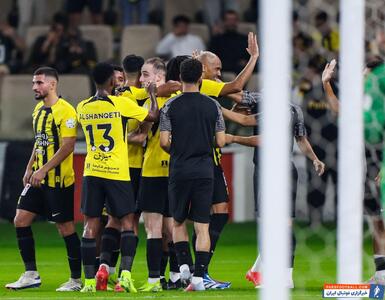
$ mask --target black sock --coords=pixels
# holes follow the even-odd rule
[[[381,271],[385,270],[385,257],[377,257],[379,258],[375,258],[374,260],[376,268],[376,271]]]
[[[68,236],[64,237],[64,239],[67,251],[67,255],[70,269],[71,273],[71,278],[76,279],[80,279],[81,277],[81,258],[80,241],[78,236],[76,232],[74,232],[74,233]]]
[[[25,266],[25,270],[28,271],[36,271],[37,269],[36,265],[35,248],[33,235],[32,230],[30,226],[26,227],[16,227],[16,232],[18,243],[19,250],[23,261]]]
[[[196,252],[195,261],[195,266],[194,277],[203,277],[208,264],[209,256],[209,252],[199,251]]]
[[[122,270],[126,270],[131,271],[132,266],[134,257],[136,252],[137,238],[134,233],[133,231],[123,231],[121,234],[121,244],[120,242],[121,250],[121,262],[120,269]]]
[[[295,253],[296,245],[296,237],[292,228],[291,227],[292,238],[291,251],[291,255],[290,268],[293,268],[294,264]]]
[[[118,244],[119,246],[120,238],[120,233],[118,229],[106,227],[104,230],[101,241],[101,249],[100,262],[101,264],[105,264],[109,266],[111,265],[111,262],[113,250],[116,250],[117,246]]]
[[[99,269],[101,263],[100,260],[100,256],[96,256],[95,259],[94,265],[94,269],[97,270]]]
[[[165,273],[167,266],[169,258],[169,252],[167,251],[163,251],[161,260],[160,269],[160,276],[163,277],[165,276]]]
[[[154,238],[152,239],[147,239],[147,251],[146,255],[147,259],[148,275],[149,278],[159,278],[160,276],[160,271],[162,255],[162,239],[160,238]]]
[[[217,242],[218,242],[220,235],[224,227],[227,223],[229,217],[228,213],[223,213],[219,214],[215,214],[211,215],[209,229],[210,240],[211,242],[209,259],[207,265],[207,269],[215,250]]]
[[[177,259],[175,249],[174,243],[173,242],[169,242],[168,246],[169,248],[169,256],[170,272],[179,273],[179,268]]]
[[[193,264],[189,244],[187,241],[184,241],[180,242],[174,243],[175,250],[178,263],[179,266],[186,264],[189,266],[190,266],[190,271]]]
[[[91,279],[95,277],[95,271],[96,245],[96,241],[95,239],[91,239],[85,238],[83,237],[81,241],[81,251],[83,266],[84,273],[86,279]]]

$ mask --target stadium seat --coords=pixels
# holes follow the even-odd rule
[[[195,23],[191,23],[190,26],[190,33],[198,36],[201,37],[207,48],[210,38],[210,34],[208,26],[205,24]]]
[[[153,25],[131,25],[125,27],[123,31],[121,42],[121,59],[123,59],[126,55],[130,54],[134,54],[142,56],[146,59],[155,55],[155,50],[156,46],[160,40],[161,33],[159,26]]]
[[[77,104],[81,101],[91,96],[90,80],[88,76],[84,75],[61,75],[59,79],[58,93],[65,99],[69,102],[76,108]]]
[[[12,0],[1,0],[0,20],[0,22],[5,22],[7,18],[7,16],[12,7],[12,5],[14,1]]]
[[[240,22],[238,26],[238,32],[242,33],[247,35],[249,32],[253,32],[256,33],[257,31],[256,25],[255,23],[241,22]]]
[[[1,92],[1,112],[0,127],[1,137],[8,139],[15,140],[32,139],[33,137],[32,122],[32,111],[37,102],[34,98],[31,85],[32,79],[31,75],[10,75],[5,77],[4,76]]]
[[[105,61],[113,58],[113,35],[111,27],[106,25],[83,25],[79,27],[85,39],[93,42],[97,51],[97,55],[98,61]]]

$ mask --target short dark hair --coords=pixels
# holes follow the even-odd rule
[[[238,17],[239,17],[239,13],[235,10],[231,9],[228,9],[224,11],[222,17],[223,20],[224,18],[227,14],[236,15]]]
[[[321,11],[317,13],[315,17],[315,18],[317,21],[321,21],[325,22],[328,21],[329,16],[328,15],[325,11]]]
[[[136,54],[130,54],[125,57],[122,62],[124,70],[127,73],[133,73],[140,72],[141,69],[144,63],[144,61],[143,57],[135,55]]]
[[[190,18],[184,15],[177,15],[173,18],[172,23],[175,26],[179,24],[180,23],[190,24],[191,22]]]
[[[180,69],[180,73],[181,81],[187,83],[197,83],[201,77],[202,75],[202,66],[201,62],[196,59],[187,59],[181,63]]]
[[[64,28],[67,28],[69,23],[69,20],[67,15],[60,12],[58,12],[54,14],[52,21],[53,24],[59,24],[63,25]]]
[[[115,72],[116,71],[123,72],[123,68],[121,66],[117,65],[113,64],[115,65],[112,65]]]
[[[172,80],[175,81],[180,81],[180,67],[181,63],[187,59],[191,58],[191,56],[185,55],[180,55],[182,56],[178,56],[171,58],[167,64],[166,79],[166,81]]]
[[[384,60],[381,56],[375,55],[375,56],[367,60],[366,67],[370,69],[374,69],[379,66],[383,64],[384,64]]]
[[[59,81],[59,78],[57,70],[51,67],[43,66],[44,67],[39,67],[39,68],[35,70],[33,75],[43,75],[52,77],[56,79],[56,81]]]
[[[106,83],[112,77],[114,73],[114,69],[112,65],[108,63],[103,62],[96,64],[96,65],[92,72],[92,75],[94,80],[97,85],[102,85]]]

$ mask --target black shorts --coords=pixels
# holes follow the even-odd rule
[[[138,194],[140,186],[141,174],[142,169],[140,168],[129,168],[130,177],[131,181],[132,188],[133,190],[134,196],[137,202],[138,196]]]
[[[184,222],[187,218],[195,222],[202,223],[210,223],[210,212],[212,203],[213,189],[213,179],[192,179],[190,180],[183,180],[170,182],[168,189],[168,193],[170,202],[170,211],[173,218],[180,223]]]
[[[168,192],[168,177],[142,177],[139,191],[138,200],[138,209],[143,212],[159,213],[166,217],[171,217],[169,209]]]
[[[114,217],[121,218],[130,213],[135,213],[135,200],[130,181],[113,180],[91,176],[85,176],[83,180],[81,208],[82,213],[88,217],[101,217],[104,206],[105,206],[108,214]]]
[[[226,202],[228,202],[229,193],[228,192],[228,188],[225,176],[221,166],[214,166],[214,184],[213,199],[212,204],[216,204]]]
[[[16,208],[25,210],[45,217],[49,220],[58,223],[62,223],[72,221],[74,220],[74,185],[64,188],[53,188],[42,184],[41,188],[36,188],[31,186],[25,188],[21,194]]]
[[[292,179],[291,186],[291,212],[290,216],[295,219],[295,211],[296,203],[297,189],[298,173],[296,168],[294,164],[292,162],[291,165],[291,181]],[[254,193],[255,209],[257,217],[260,217],[259,202],[260,197],[259,182],[259,175],[260,169],[258,169],[258,165],[255,165],[254,170],[254,176],[253,180],[254,188]]]
[[[70,13],[81,13],[84,9],[87,4],[88,7],[90,12],[94,14],[100,14],[102,11],[102,4],[103,4],[102,0],[68,0],[67,3],[67,12]]]

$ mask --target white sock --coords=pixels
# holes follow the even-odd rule
[[[198,277],[194,276],[192,278],[192,284],[196,285],[202,282],[203,282],[203,278],[202,277]]]
[[[33,277],[38,275],[38,272],[36,271],[25,271],[25,273],[28,277],[29,276]]]
[[[262,260],[260,255],[259,254],[251,269],[252,272],[260,272],[262,265]]]
[[[115,274],[116,270],[116,267],[110,267],[109,270],[109,275]]]
[[[100,270],[100,267],[105,266],[106,269],[109,274],[109,266],[106,264],[100,264],[99,268]]]
[[[186,271],[190,272],[189,266],[186,264],[182,264],[184,265],[181,265],[179,269],[180,269],[180,273],[184,273],[182,272]]]
[[[375,254],[373,255],[374,259],[381,258],[385,257],[385,255]]]
[[[153,284],[160,280],[160,278],[148,278],[148,283]]]
[[[170,280],[174,283],[180,279],[180,273],[172,272],[170,272],[169,275]]]

